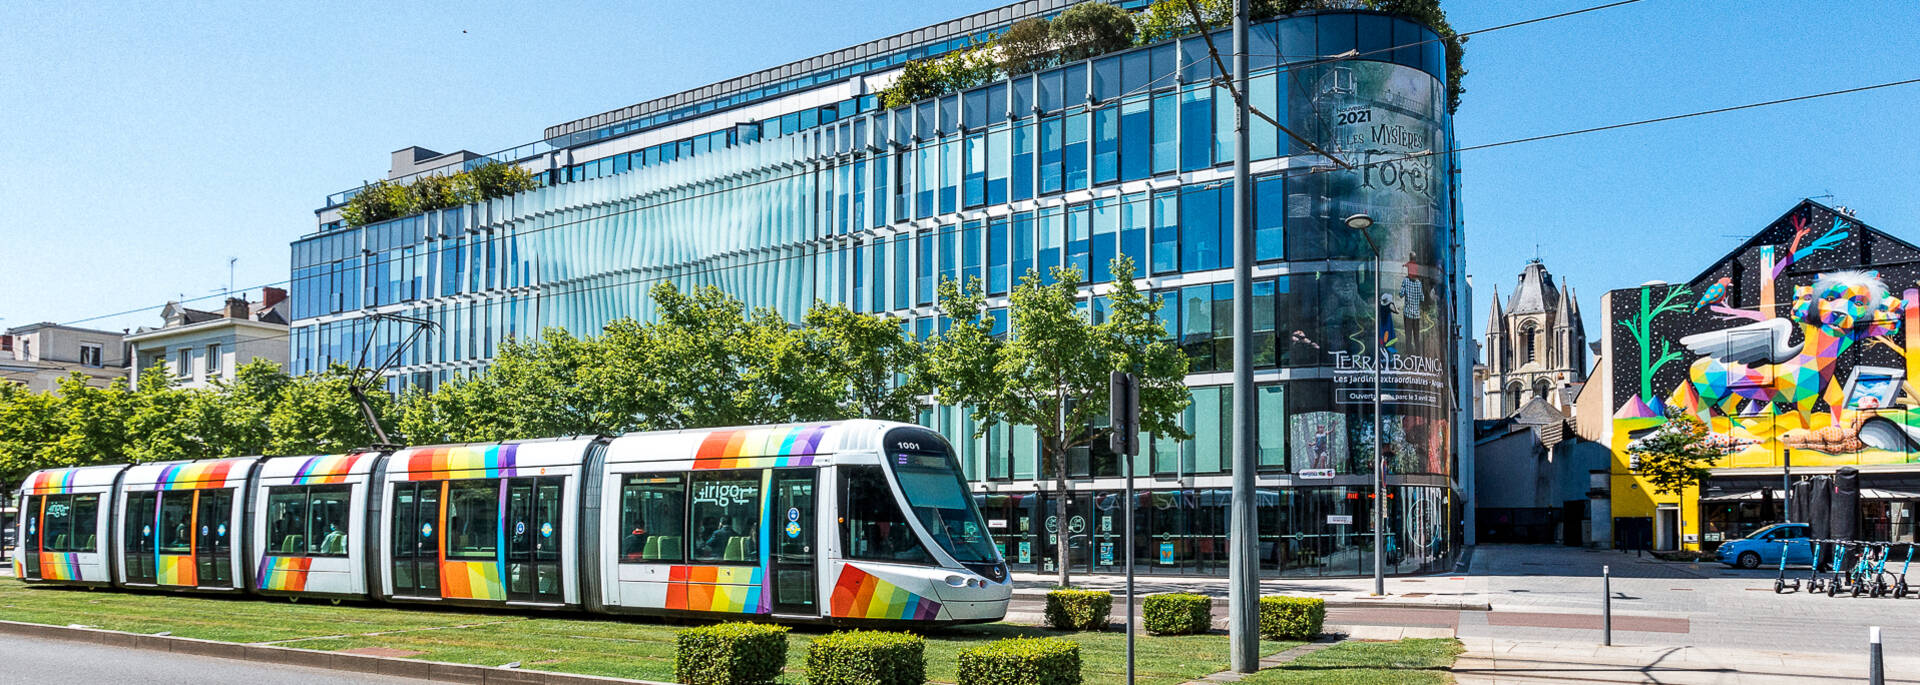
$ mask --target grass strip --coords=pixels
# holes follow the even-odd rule
[[[1454,682],[1449,669],[1464,648],[1456,638],[1406,639],[1388,642],[1347,641],[1300,657],[1281,666],[1252,674],[1241,682],[1257,685],[1276,683],[1321,685],[1424,684],[1442,684]]]

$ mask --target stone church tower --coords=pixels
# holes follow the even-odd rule
[[[1577,299],[1570,288],[1560,287],[1538,258],[1529,261],[1520,276],[1517,288],[1503,306],[1496,286],[1482,350],[1483,361],[1474,370],[1482,391],[1478,418],[1489,419],[1511,416],[1537,396],[1562,413],[1571,416],[1573,401],[1587,377],[1587,343]]]

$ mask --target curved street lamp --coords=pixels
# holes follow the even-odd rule
[[[1384,527],[1386,522],[1385,511],[1387,500],[1384,488],[1382,449],[1383,436],[1382,405],[1382,368],[1384,361],[1381,318],[1381,300],[1380,283],[1382,276],[1379,248],[1368,232],[1374,225],[1374,219],[1366,213],[1357,213],[1344,218],[1347,227],[1358,232],[1366,241],[1373,253],[1373,295],[1372,299],[1374,328],[1372,346],[1373,390],[1372,394],[1373,414],[1373,519],[1374,564],[1373,573],[1374,586],[1373,595],[1384,596]]]

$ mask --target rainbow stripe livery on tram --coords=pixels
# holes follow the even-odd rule
[[[1003,619],[1012,590],[1009,575],[966,488],[949,444],[935,432],[905,423],[854,421],[420,447],[332,455],[265,457],[59,469],[33,473],[22,487],[14,572],[26,582],[161,590],[678,616],[755,615],[783,621],[847,623],[967,623]]]

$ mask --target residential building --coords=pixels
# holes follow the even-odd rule
[[[292,364],[296,373],[355,358],[367,339],[382,359],[410,332],[370,315],[396,312],[438,324],[401,353],[388,387],[429,386],[484,368],[503,342],[552,326],[589,336],[617,317],[650,318],[652,285],[715,286],[795,320],[816,299],[898,319],[920,339],[942,328],[933,306],[938,279],[980,278],[1001,321],[1009,290],[1023,274],[1063,264],[1081,269],[1094,317],[1104,310],[1110,258],[1129,255],[1161,306],[1168,337],[1191,355],[1188,440],[1154,437],[1130,474],[1100,445],[1070,456],[1071,485],[1061,494],[1042,473],[1031,429],[996,425],[979,439],[964,408],[932,407],[921,419],[953,440],[992,530],[1015,569],[1117,569],[1124,479],[1139,487],[1137,556],[1152,574],[1225,574],[1230,450],[1233,104],[1201,35],[1174,39],[1001,79],[961,92],[887,110],[877,96],[909,59],[936,56],[993,36],[1019,20],[1061,12],[1066,0],[1029,0],[547,128],[539,141],[483,157],[408,148],[397,152],[389,176],[401,180],[498,159],[534,171],[546,187],[484,203],[351,228],[339,211],[354,190],[333,194],[317,212],[317,231],[293,242]],[[1382,450],[1387,464],[1390,569],[1402,573],[1451,568],[1467,513],[1460,476],[1471,473],[1471,357],[1463,333],[1458,174],[1453,148],[1443,45],[1427,27],[1371,11],[1329,11],[1258,22],[1251,31],[1251,103],[1301,137],[1256,118],[1251,125],[1254,262],[1255,345],[1262,570],[1274,575],[1358,575],[1371,571],[1374,357],[1386,359]],[[1375,253],[1344,218],[1367,213],[1385,272],[1374,277]],[[1051,520],[1050,496],[1070,498],[1068,521]],[[1065,532],[1071,558],[1056,560],[1050,537]]]
[[[1706,550],[1782,519],[1787,480],[1830,474],[1842,466],[1858,468],[1861,493],[1858,529],[1866,540],[1914,541],[1914,512],[1920,504],[1920,401],[1911,384],[1920,370],[1920,247],[1869,225],[1846,210],[1807,200],[1798,204],[1735,249],[1710,261],[1700,273],[1678,283],[1654,282],[1610,292],[1602,302],[1604,371],[1595,380],[1605,391],[1595,398],[1611,413],[1601,436],[1611,449],[1612,534],[1617,546]],[[1641,474],[1634,444],[1683,414],[1705,423],[1709,442],[1724,451],[1702,486],[1661,493]]]
[[[156,328],[142,328],[127,337],[133,361],[132,379],[137,386],[141,374],[156,372],[171,374],[177,379],[177,387],[203,388],[222,378],[229,378],[237,367],[261,358],[286,367],[289,357],[287,316],[289,305],[286,290],[269,287],[263,289],[259,301],[251,302],[242,297],[228,297],[219,311],[204,311],[187,308],[178,302],[169,302],[162,310],[163,324]]]
[[[1507,304],[1503,307],[1496,287],[1482,349],[1486,358],[1476,369],[1476,381],[1481,393],[1475,404],[1483,409],[1477,418],[1492,419],[1510,417],[1537,397],[1564,415],[1570,415],[1572,405],[1587,377],[1587,343],[1577,297],[1572,288],[1558,283],[1539,259],[1528,261]]]
[[[23,385],[32,391],[50,391],[58,388],[58,381],[76,372],[86,377],[88,386],[107,387],[113,380],[126,378],[126,353],[122,333],[76,327],[46,322],[7,329],[0,337],[0,381]]]

